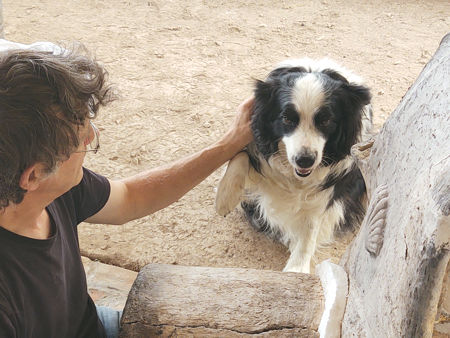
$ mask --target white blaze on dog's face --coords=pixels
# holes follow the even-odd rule
[[[284,119],[286,123],[293,119],[292,115],[296,113],[299,116],[295,118],[298,122],[295,128],[288,134],[282,137],[282,141],[285,145],[288,160],[294,169],[296,175],[302,177],[306,177],[321,163],[323,154],[324,147],[327,141],[325,137],[315,126],[315,116],[319,109],[323,106],[325,99],[325,95],[322,83],[318,77],[311,73],[297,79],[294,87],[292,90],[291,107]]]
[[[360,136],[362,114],[364,106],[370,103],[370,93],[367,87],[357,83],[349,82],[340,72],[321,64],[321,67],[303,66],[301,62],[297,65],[286,65],[271,72],[266,80],[257,82],[255,92],[254,114],[252,118],[252,130],[254,134],[256,147],[260,155],[272,166],[276,166],[278,170],[299,179],[309,176],[313,172],[318,173],[317,169],[330,166],[350,155],[351,146],[357,142]]]

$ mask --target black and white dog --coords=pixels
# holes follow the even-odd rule
[[[338,234],[358,229],[365,212],[365,184],[361,174],[350,154],[351,146],[368,136],[372,127],[372,113],[369,90],[359,77],[328,59],[319,60],[299,59],[284,62],[271,72],[265,81],[256,81],[254,111],[251,124],[255,140],[229,162],[226,173],[220,182],[216,198],[216,211],[225,217],[240,202],[251,224],[258,229],[269,233],[288,246],[291,254],[284,271],[309,272],[311,259],[318,245],[329,242]]]

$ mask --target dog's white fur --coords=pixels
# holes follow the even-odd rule
[[[216,200],[216,210],[221,215],[225,215],[232,211],[241,200],[256,200],[262,218],[271,225],[276,224],[274,231],[281,233],[281,241],[288,246],[291,255],[283,271],[310,273],[310,260],[315,252],[318,244],[332,241],[336,225],[344,219],[344,207],[338,202],[327,208],[327,206],[332,197],[334,186],[321,191],[320,187],[330,173],[342,174],[354,168],[355,163],[349,156],[331,166],[320,166],[324,146],[327,141],[315,127],[313,121],[314,114],[324,103],[324,89],[315,76],[308,74],[296,82],[293,92],[293,100],[296,110],[301,112],[302,121],[292,133],[282,138],[278,144],[278,152],[267,160],[259,158],[261,166],[258,172],[251,166],[247,152],[241,152],[229,162],[226,172],[219,185]],[[305,67],[315,71],[330,69],[336,70],[351,82],[359,84],[363,81],[357,76],[329,60],[315,61],[310,59],[288,60],[277,67]],[[298,167],[294,158],[304,149],[318,153],[311,172],[308,177],[300,177],[294,173]],[[363,114],[362,123],[362,137],[366,138],[371,128],[371,121],[369,117],[369,106],[365,106]],[[252,142],[249,146],[250,150],[255,146]]]
[[[328,168],[320,168],[311,173],[310,183],[297,182],[295,177],[287,181],[285,175],[292,171],[281,159],[274,159],[272,167],[263,161],[261,171],[264,178],[249,165],[249,159],[247,153],[241,152],[229,162],[226,172],[219,185],[216,200],[216,209],[219,215],[224,216],[233,210],[239,202],[249,199],[257,199],[262,211],[264,211],[263,217],[278,225],[282,234],[282,242],[289,247],[291,255],[283,271],[310,273],[310,260],[316,250],[317,242],[322,243],[328,242],[333,238],[334,224],[340,221],[343,217],[343,209],[336,205],[326,210],[327,204],[331,197],[332,188],[317,193],[317,188],[329,172]],[[340,168],[335,170],[347,169],[345,168],[352,163],[340,163]],[[239,173],[237,176],[232,173]]]

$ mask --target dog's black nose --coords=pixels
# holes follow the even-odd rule
[[[309,153],[304,153],[300,155],[298,155],[295,159],[296,164],[301,168],[310,168],[314,163],[316,159],[316,155],[308,152]]]

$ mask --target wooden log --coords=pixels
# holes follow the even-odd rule
[[[196,267],[149,264],[141,270],[130,292],[122,319],[121,337],[177,336],[216,337],[274,336],[283,337],[319,337],[318,329],[324,307],[324,296],[319,278],[314,275],[245,269]]]
[[[348,273],[349,281],[349,293],[342,328],[342,337],[432,337],[437,311],[440,297],[449,260],[450,223],[450,33],[442,41],[437,51],[386,123],[372,145],[369,158],[365,154],[368,146],[356,145],[355,150],[368,189],[370,204],[359,233],[341,260],[341,264]]]
[[[0,0],[0,38],[3,38],[4,37],[3,32],[3,11],[2,0]]]

